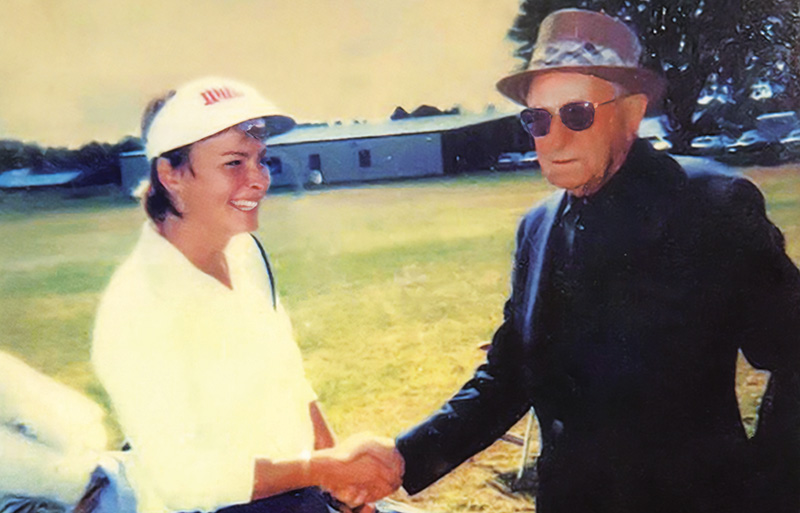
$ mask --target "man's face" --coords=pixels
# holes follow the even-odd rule
[[[537,76],[532,81],[527,98],[527,105],[532,108],[543,108],[553,115],[548,134],[534,139],[543,175],[550,183],[577,196],[589,195],[600,189],[619,167],[624,160],[638,123],[633,124],[626,117],[631,109],[624,98],[596,107],[593,124],[586,130],[574,131],[565,127],[557,113],[563,105],[573,102],[603,103],[615,98],[615,87],[609,82],[593,76],[567,72],[552,72]]]

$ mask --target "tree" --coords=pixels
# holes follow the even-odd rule
[[[84,170],[80,184],[121,183],[120,155],[126,152],[143,150],[143,143],[139,138],[127,136],[115,144],[91,142],[76,150],[60,147],[43,149],[36,144],[10,140],[0,140],[0,173],[10,169],[21,168],[31,168],[34,172],[47,173],[68,170]]]
[[[389,118],[393,121],[403,119],[410,117],[410,114],[401,106],[397,106]]]
[[[27,165],[27,147],[21,142],[13,140],[0,140],[0,172],[11,169],[22,168]]]
[[[668,120],[671,140],[677,151],[688,149],[690,139],[699,132],[698,120],[703,117],[697,100],[708,83],[715,83],[728,97],[722,109],[717,106],[722,121],[716,129],[742,130],[741,118],[752,120],[761,112],[797,108],[800,71],[800,55],[794,45],[800,35],[800,0],[524,0],[508,37],[520,44],[515,54],[527,63],[531,55],[540,23],[545,16],[556,9],[574,7],[606,12],[627,22],[637,30],[644,50],[643,65],[661,71],[668,83],[663,108]],[[762,84],[768,98],[760,98],[753,89],[756,84]]]

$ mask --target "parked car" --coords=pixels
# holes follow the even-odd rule
[[[756,127],[760,134],[769,139],[777,140],[788,135],[788,133],[795,129],[800,128],[800,121],[796,112],[792,111],[784,111],[782,112],[773,112],[760,115],[756,118]]]
[[[735,176],[740,175],[742,171],[737,168],[727,165],[711,157],[704,156],[682,155],[671,155],[689,174],[717,173]]]
[[[523,153],[519,161],[518,166],[520,168],[530,168],[539,166],[537,151],[528,151],[530,152]]]
[[[788,157],[795,158],[800,157],[800,128],[795,128],[794,130],[790,131],[787,135],[780,139],[780,142],[784,148],[786,153]]]
[[[663,116],[658,117],[648,117],[643,119],[640,124],[638,130],[639,137],[648,141],[655,150],[659,151],[669,151],[672,147],[672,143],[666,139],[667,135],[665,120]]]
[[[769,141],[756,130],[749,130],[745,132],[736,140],[727,147],[727,153],[731,154],[740,153],[749,153],[761,151],[769,146]]]
[[[734,140],[728,136],[723,134],[718,135],[705,135],[696,137],[691,141],[690,145],[694,153],[701,155],[721,155],[726,153],[728,146],[734,142]]]
[[[672,149],[672,143],[660,135],[653,135],[645,137],[645,138],[651,145],[655,150],[660,151],[668,151]]]
[[[755,129],[746,131],[735,141],[728,146],[724,160],[740,165],[759,164],[765,164],[769,165],[777,163],[781,159],[783,147],[779,141],[766,138],[760,131]]]
[[[517,168],[522,158],[522,154],[518,152],[506,152],[500,154],[497,159],[494,168],[498,170],[512,170]]]

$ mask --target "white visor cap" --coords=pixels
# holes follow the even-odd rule
[[[261,118],[265,120],[268,135],[275,135],[289,131],[295,126],[295,120],[281,113],[275,105],[260,95],[254,88],[240,82],[225,78],[207,77],[182,85],[155,116],[146,135],[146,154],[149,161],[164,153],[201,140],[247,120]]]

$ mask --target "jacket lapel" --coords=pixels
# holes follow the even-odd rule
[[[527,345],[532,342],[533,334],[533,327],[538,296],[538,291],[541,281],[548,238],[560,205],[566,192],[560,191],[547,199],[543,205],[543,212],[541,222],[534,226],[525,238],[526,250],[530,256],[530,267],[527,274],[526,290],[521,291],[526,299],[524,304],[525,312],[523,327],[523,339]]]

